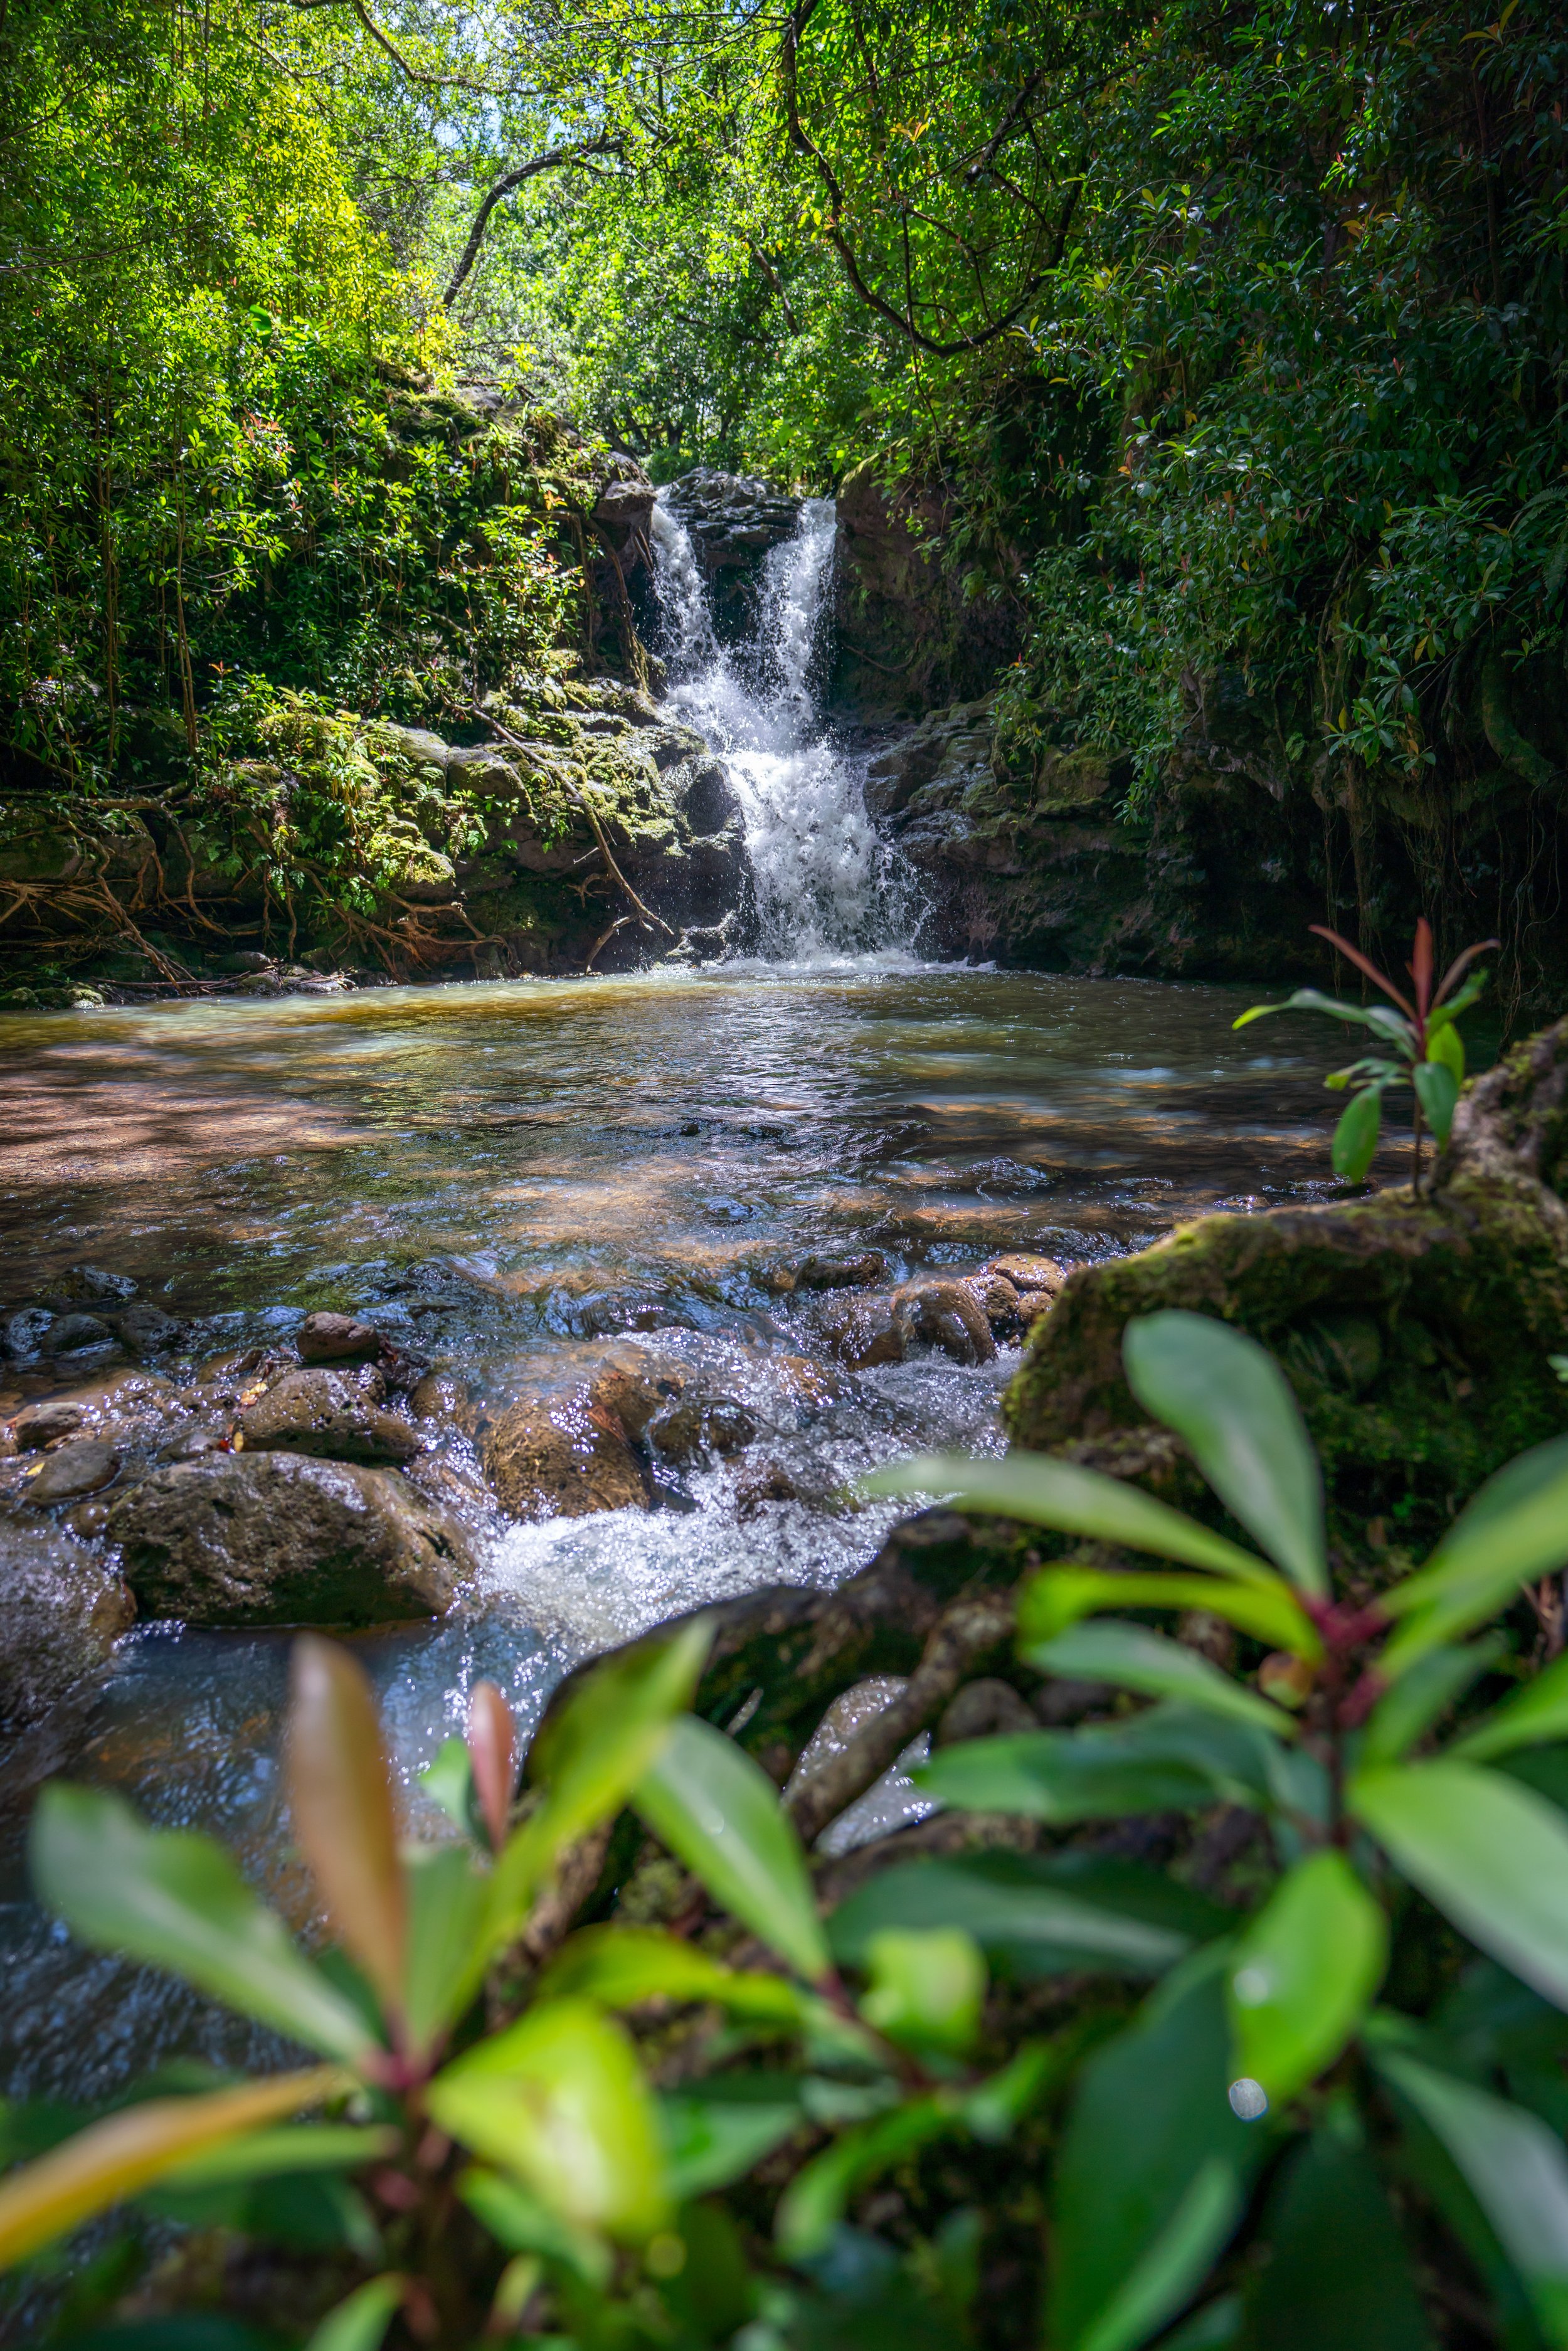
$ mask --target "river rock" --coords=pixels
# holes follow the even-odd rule
[[[131,1489],[111,1510],[107,1530],[143,1615],[220,1626],[306,1624],[355,1625],[404,1621],[444,1614],[475,1566],[462,1529],[389,1471],[281,1452],[213,1455],[161,1468]]]
[[[364,1464],[402,1465],[422,1452],[423,1441],[408,1422],[381,1408],[374,1394],[344,1374],[324,1368],[289,1372],[239,1414],[235,1429],[235,1447],[248,1451],[288,1451]]]
[[[686,1383],[684,1369],[674,1364],[630,1364],[612,1363],[593,1377],[589,1389],[590,1405],[614,1420],[632,1443],[641,1443],[651,1422],[683,1395]]]
[[[916,1335],[927,1343],[938,1346],[956,1363],[977,1364],[994,1361],[997,1351],[987,1312],[972,1290],[961,1281],[936,1281],[913,1284],[898,1294],[900,1309],[913,1316]]]
[[[671,1404],[651,1420],[646,1427],[646,1443],[664,1459],[686,1464],[705,1454],[727,1457],[753,1442],[758,1433],[757,1416],[744,1405],[729,1397],[695,1398],[687,1395]]]
[[[514,1518],[531,1520],[590,1515],[599,1511],[650,1506],[648,1478],[620,1418],[584,1390],[549,1405],[531,1400],[513,1405],[490,1426],[483,1442],[483,1466],[504,1509]]]
[[[20,1451],[41,1450],[56,1441],[77,1435],[87,1419],[86,1408],[79,1403],[60,1399],[49,1399],[24,1406],[8,1424]]]
[[[815,1254],[769,1269],[763,1277],[765,1286],[776,1294],[787,1295],[797,1290],[817,1290],[869,1287],[887,1278],[888,1261],[881,1251],[870,1250],[841,1256]]]
[[[113,1316],[112,1327],[123,1345],[138,1358],[167,1353],[180,1346],[186,1335],[186,1324],[149,1301],[136,1301]]]
[[[109,1323],[98,1316],[88,1312],[70,1312],[52,1318],[40,1338],[37,1351],[49,1359],[80,1352],[100,1345],[114,1343],[115,1333]]]
[[[963,1286],[977,1300],[994,1335],[1008,1335],[1017,1329],[1019,1318],[1019,1293],[1010,1281],[998,1272],[991,1271],[966,1278]]]
[[[108,1662],[116,1640],[133,1623],[137,1610],[131,1593],[119,1575],[66,1533],[43,1524],[26,1528],[0,1520],[0,1586],[5,1604],[0,1614],[0,1735],[10,1740],[49,1710],[76,1686]]]
[[[1058,1293],[1044,1290],[1025,1292],[1018,1295],[1017,1312],[1019,1324],[1026,1333],[1031,1332],[1035,1323],[1050,1311],[1055,1303]]]
[[[350,1315],[324,1311],[308,1313],[295,1334],[295,1343],[301,1360],[307,1364],[337,1363],[375,1357],[382,1348],[382,1339],[374,1328]]]
[[[137,1295],[138,1284],[132,1278],[86,1264],[70,1268],[49,1286],[48,1295],[52,1302],[105,1308],[124,1305]]]
[[[109,1485],[118,1473],[121,1458],[114,1446],[96,1438],[70,1439],[47,1454],[39,1468],[31,1473],[23,1490],[26,1500],[38,1506],[82,1498]]]
[[[852,1371],[904,1361],[910,1351],[910,1320],[901,1310],[900,1302],[890,1294],[863,1298],[829,1311],[821,1322],[822,1333],[837,1358]]]
[[[55,1320],[49,1310],[40,1307],[28,1307],[15,1311],[0,1318],[0,1354],[15,1360],[26,1360],[37,1355]]]
[[[1019,1293],[1056,1293],[1067,1280],[1068,1269],[1059,1261],[1049,1257],[1021,1253],[1005,1253],[990,1259],[982,1270],[983,1275],[996,1275],[1007,1280]]]

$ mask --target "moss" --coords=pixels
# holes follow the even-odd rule
[[[1128,1319],[1168,1307],[1211,1314],[1249,1331],[1281,1359],[1323,1459],[1332,1506],[1347,1528],[1379,1514],[1427,1540],[1484,1478],[1520,1450],[1568,1429],[1568,1393],[1546,1359],[1568,1342],[1568,1248],[1560,1202],[1530,1178],[1460,1168],[1435,1200],[1414,1201],[1407,1188],[1328,1207],[1204,1218],[1137,1256],[1078,1270],[1042,1324],[1004,1400],[1006,1424],[1018,1443],[1048,1449],[1137,1426],[1145,1418],[1123,1377],[1120,1343]]]

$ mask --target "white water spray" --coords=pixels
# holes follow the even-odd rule
[[[817,713],[810,679],[831,582],[836,520],[831,500],[804,501],[796,535],[766,556],[757,640],[737,659],[717,643],[705,584],[689,535],[661,500],[653,513],[654,582],[672,676],[669,703],[724,758],[740,805],[756,888],[758,949],[768,959],[811,963],[895,948],[907,941],[915,925],[917,896],[907,871],[871,825],[863,801],[863,763],[834,746]]]

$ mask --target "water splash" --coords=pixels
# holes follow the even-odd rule
[[[795,537],[769,550],[764,563],[756,635],[750,644],[731,650],[718,644],[703,576],[688,533],[661,498],[653,515],[654,587],[663,625],[661,649],[671,671],[670,705],[724,758],[741,809],[755,884],[757,947],[763,957],[799,965],[895,950],[909,944],[917,923],[920,901],[912,873],[871,824],[863,798],[864,762],[834,740],[818,710],[811,682],[827,619],[837,516],[831,500],[805,500]]]

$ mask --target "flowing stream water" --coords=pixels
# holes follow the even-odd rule
[[[620,977],[378,989],[349,996],[0,1017],[0,1300],[20,1304],[81,1260],[123,1272],[193,1329],[191,1355],[144,1373],[112,1364],[70,1379],[129,1418],[128,1464],[179,1439],[197,1357],[286,1336],[312,1308],[358,1310],[490,1406],[571,1388],[610,1355],[657,1355],[747,1409],[758,1437],[738,1455],[700,1460],[649,1510],[507,1527],[486,1509],[473,1454],[455,1426],[438,1435],[430,1471],[474,1523],[485,1562],[478,1585],[444,1624],[360,1637],[408,1782],[460,1719],[474,1678],[497,1678],[528,1722],[569,1664],[702,1599],[780,1581],[835,1583],[873,1556],[894,1512],[854,1503],[852,1479],[877,1462],[937,1443],[998,1448],[998,1395],[1018,1356],[971,1369],[936,1353],[851,1374],[831,1363],[812,1300],[776,1294],[768,1270],[805,1250],[876,1247],[897,1279],[973,1269],[1005,1247],[1090,1259],[1141,1244],[1216,1202],[1254,1205],[1329,1189],[1323,1041],[1306,1029],[1234,1036],[1235,991],[929,966],[908,945],[919,905],[863,815],[857,769],[817,720],[809,681],[831,551],[831,507],[815,501],[768,567],[763,626],[748,664],[716,643],[688,543],[666,515],[658,526],[675,707],[726,755],[742,803],[756,875],[758,950],[727,965]],[[146,1625],[129,1635],[107,1674],[18,1740],[0,1769],[0,1937],[7,1983],[0,2084],[8,2094],[103,2095],[177,2049],[239,2060],[252,2040],[152,1973],[82,1953],[29,1900],[20,1844],[30,1789],[51,1771],[120,1790],[154,1820],[215,1829],[255,1876],[296,1902],[276,1766],[287,1637]],[[0,1418],[44,1384],[0,1365]],[[47,1523],[0,1489],[16,1532]]]

